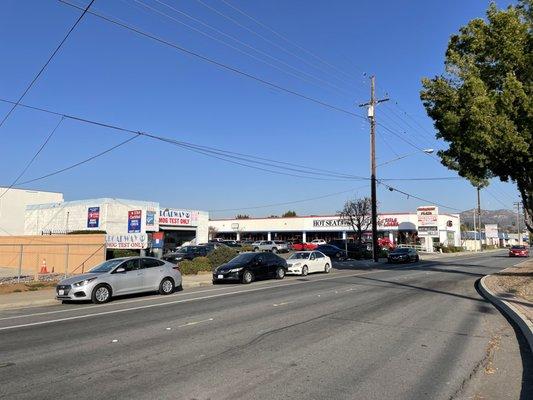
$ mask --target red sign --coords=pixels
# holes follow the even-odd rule
[[[378,220],[378,225],[385,227],[398,227],[399,225],[397,218],[393,217],[388,217]]]

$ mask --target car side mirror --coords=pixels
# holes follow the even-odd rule
[[[126,271],[124,267],[120,267],[116,269],[115,272],[116,273],[125,273]]]

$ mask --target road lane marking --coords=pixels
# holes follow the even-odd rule
[[[293,281],[287,284],[282,284],[229,292],[191,298],[177,300],[160,303],[144,305],[140,306],[120,309],[79,315],[68,317],[55,319],[15,325],[4,327],[0,327],[0,331],[10,330],[18,328],[36,326],[49,324],[59,322],[82,319],[98,316],[116,314],[131,311],[146,309],[195,301],[221,297],[238,294],[253,292],[275,288],[298,285],[308,283],[337,279],[339,276],[329,276],[321,279],[315,279],[308,281]],[[342,277],[355,277],[384,271],[379,271],[370,271],[358,274],[346,275],[342,275]]]
[[[124,304],[128,304],[146,301],[157,300],[161,300],[161,296],[154,296],[122,301],[118,298],[115,302],[97,305],[92,305],[85,307],[81,307],[49,311],[5,317],[0,317],[0,321],[4,320],[46,315],[82,310],[86,310],[90,307],[90,309],[105,308],[113,306],[119,306]],[[189,292],[176,293],[174,296],[182,296],[193,295],[199,293],[213,292],[223,290],[228,288],[220,287],[218,288],[208,289]],[[276,285],[275,282],[269,281],[262,282],[257,282],[253,284],[255,286],[271,284],[271,287],[286,286],[285,284],[280,284]],[[328,273],[329,276],[349,276],[339,272]],[[288,279],[289,282],[297,281],[297,276],[292,279]],[[319,279],[313,279],[312,281],[321,280]],[[14,310],[6,310],[10,312]]]
[[[178,326],[178,328],[191,326],[212,321],[214,320],[213,318],[209,318],[209,319],[198,321],[191,322],[181,325]]]
[[[221,297],[270,289],[316,282],[331,280],[339,278],[348,278],[371,274],[391,272],[391,270],[373,270],[361,273],[345,275],[341,273],[330,274],[326,277],[303,281],[293,280],[286,284],[277,284],[249,289],[227,292],[216,294],[164,302],[114,310],[85,314],[68,317],[22,324],[4,327],[0,327],[0,331],[10,330],[19,328],[44,325],[59,322],[82,319],[98,316],[116,314],[131,311],[146,309],[195,301]],[[18,316],[0,318],[3,320],[35,316],[68,311],[75,311],[75,308],[70,310],[61,310],[42,313],[30,314]],[[418,264],[395,268],[394,271],[398,270],[402,270],[415,267],[422,267],[426,265]],[[85,310],[80,307],[76,310]],[[210,289],[208,292],[214,291]]]
[[[292,303],[294,302],[281,302],[283,303],[273,304],[274,307],[277,307],[287,305]]]

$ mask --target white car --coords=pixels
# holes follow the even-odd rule
[[[315,239],[311,241],[311,243],[317,246],[324,245],[328,244],[327,243],[324,239]]]
[[[324,254],[318,251],[302,251],[300,252],[296,252],[289,257],[286,261],[288,266],[287,274],[295,274],[305,276],[309,273],[320,272],[330,273],[331,267],[331,259]]]

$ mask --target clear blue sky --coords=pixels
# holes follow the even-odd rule
[[[22,102],[207,146],[356,175],[369,175],[369,146],[368,123],[278,91],[203,62],[87,15]],[[405,116],[392,102],[378,109],[378,120],[423,148],[444,146],[431,140],[432,126],[419,100],[420,78],[442,72],[444,52],[450,35],[472,18],[483,16],[489,1],[474,0],[424,1],[279,0],[265,1],[226,0],[330,63],[335,69],[321,63],[321,69],[313,68],[301,60],[317,64],[316,59],[247,19],[218,0],[201,0],[298,56],[296,58],[218,15],[195,0],[160,0],[298,69],[321,80],[304,75],[304,81],[250,57],[139,5],[132,0],[96,1],[93,8],[171,41],[267,80],[346,109],[365,114],[355,106],[368,99],[369,83],[363,72],[376,74],[379,94],[388,93],[411,117]],[[157,201],[166,206],[211,210],[243,208],[317,197],[357,188],[351,192],[292,205],[241,211],[253,215],[279,214],[290,208],[301,214],[335,213],[349,196],[367,194],[366,182],[322,181],[271,174],[234,165],[142,137],[93,162],[54,177],[31,184],[31,188],[63,192],[67,201],[104,196]],[[15,101],[81,12],[55,1],[7,0],[1,4],[0,23],[1,49],[0,97]],[[127,138],[127,134],[66,120],[22,179],[30,179],[81,160]],[[0,130],[0,185],[9,185],[58,121],[58,117],[18,108]],[[462,210],[475,205],[475,190],[465,181],[393,182],[391,186]],[[385,178],[457,176],[431,158],[420,153],[379,168],[378,177]],[[378,127],[378,162],[416,151],[396,137]],[[490,209],[509,207],[518,198],[513,185],[495,182],[490,190],[501,202],[484,193],[481,206]],[[423,202],[379,188],[379,199],[381,211],[411,211]],[[141,1],[264,60],[265,56],[220,35],[153,0]],[[218,217],[235,215],[238,210],[212,213]],[[1,117],[10,107],[0,103]],[[286,71],[286,65],[266,58]],[[499,1],[499,7],[511,3]]]

